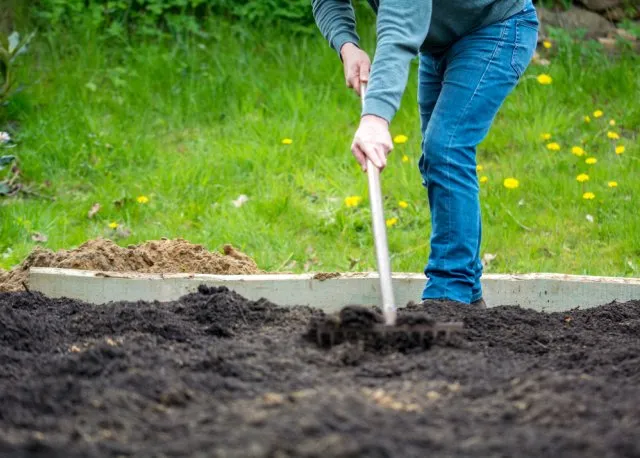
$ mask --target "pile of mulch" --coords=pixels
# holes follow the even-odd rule
[[[451,342],[438,341],[428,350],[376,352],[356,343],[346,343],[327,350],[304,338],[309,324],[323,313],[308,307],[281,308],[265,300],[249,301],[225,288],[203,288],[172,303],[114,303],[99,307],[67,299],[48,299],[37,293],[0,293],[0,456],[85,457],[171,456],[256,457],[419,457],[425,456],[614,457],[640,457],[640,301],[607,304],[593,309],[546,314],[511,306],[487,309],[438,307],[427,311],[436,320],[464,320],[466,331]]]
[[[24,285],[27,281],[30,267],[50,267],[89,270],[124,272],[161,273],[245,274],[261,273],[253,259],[229,245],[224,245],[222,253],[209,251],[201,245],[191,243],[182,239],[165,239],[145,242],[138,245],[130,245],[126,248],[119,246],[111,240],[99,238],[87,242],[74,249],[57,251],[36,247],[20,265],[8,272],[0,272],[0,292],[24,290]]]

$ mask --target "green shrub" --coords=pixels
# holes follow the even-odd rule
[[[130,32],[141,33],[145,35],[156,35],[165,30],[183,30],[195,32],[199,31],[198,21],[204,17],[213,15],[236,19],[251,24],[272,24],[285,21],[295,24],[297,28],[309,26],[313,23],[310,0],[33,0],[32,11],[42,26],[71,25],[85,25],[88,17],[93,27],[106,29],[112,36]]]
[[[15,89],[16,85],[14,70],[15,61],[18,56],[26,51],[28,44],[35,34],[31,34],[21,39],[16,31],[7,36],[0,34],[0,105],[4,104],[8,99]]]
[[[268,22],[289,21],[304,25],[308,25],[313,24],[313,19],[310,0],[245,0],[241,1],[225,0],[214,0],[219,11],[227,11],[238,17],[244,18],[251,22]]]

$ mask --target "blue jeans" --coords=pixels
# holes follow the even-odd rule
[[[482,298],[481,276],[483,269],[480,257],[481,233],[482,229],[478,179],[476,172],[476,147],[485,138],[502,103],[514,88],[531,60],[536,47],[539,23],[534,6],[529,2],[522,11],[503,21],[476,30],[461,38],[440,55],[420,53],[418,98],[423,136],[419,167],[428,196],[432,228],[430,243],[431,249],[425,273],[428,279],[421,299],[443,298],[468,303]]]

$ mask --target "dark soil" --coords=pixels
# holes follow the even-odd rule
[[[310,308],[281,308],[266,301],[250,302],[224,289],[205,289],[172,303],[118,303],[96,307],[72,300],[51,300],[26,292],[0,294],[0,456],[26,457],[123,456],[306,457],[488,457],[536,456],[543,457],[639,457],[640,447],[640,301],[560,314],[544,314],[512,306],[480,310],[469,307],[429,309],[436,320],[465,321],[465,332],[449,345],[436,339],[428,350],[373,352],[356,343],[345,343],[326,350],[302,338],[310,322],[322,314]]]
[[[337,278],[341,277],[341,273],[339,272],[317,272],[313,277],[313,279],[323,281],[328,279]]]

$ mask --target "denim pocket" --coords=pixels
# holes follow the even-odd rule
[[[533,56],[537,45],[538,33],[538,23],[535,13],[529,17],[524,17],[515,21],[515,40],[511,62],[512,67],[515,72],[518,79],[523,75]]]

